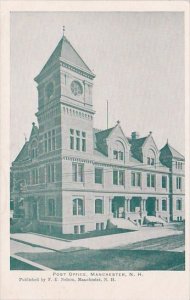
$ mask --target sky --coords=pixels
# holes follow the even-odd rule
[[[146,136],[151,131],[159,149],[165,145],[167,139],[172,146],[184,155],[185,150],[184,141],[184,21],[183,13],[177,12],[65,12],[18,12],[11,14],[11,131],[10,135],[11,143],[11,162],[17,156],[25,141],[25,136],[29,138],[33,121],[37,123],[35,115],[37,111],[37,91],[34,77],[38,75],[62,36],[62,25],[66,28],[65,35],[88,66],[96,74],[93,90],[93,105],[96,112],[94,123],[94,128],[106,129],[106,101],[109,101],[109,127],[115,126],[117,119],[126,135],[130,136],[132,131],[138,131],[141,137]]]

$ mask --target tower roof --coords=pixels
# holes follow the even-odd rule
[[[65,36],[63,34],[63,36],[59,42],[55,49],[42,69],[40,73],[35,77],[35,81],[38,81],[39,77],[41,77],[46,71],[48,69],[57,62],[62,61],[66,67],[68,66],[72,66],[75,70],[76,71],[81,72],[91,77],[92,78],[96,77],[95,76],[88,66],[87,66],[83,60]]]
[[[167,157],[171,156],[169,157],[182,160],[185,160],[185,157],[171,146],[171,145],[168,144],[168,141],[165,146],[160,150],[160,152],[167,155]]]

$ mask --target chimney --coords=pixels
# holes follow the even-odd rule
[[[132,140],[138,139],[139,137],[139,133],[135,131],[131,133],[131,136]]]

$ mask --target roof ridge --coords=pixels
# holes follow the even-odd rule
[[[168,143],[165,145],[169,145],[167,146],[173,149],[171,150],[173,150],[179,154],[179,155],[184,156],[183,154],[182,154]]]

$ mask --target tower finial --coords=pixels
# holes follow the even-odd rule
[[[167,145],[168,143],[168,137],[167,139]]]
[[[63,33],[63,38],[65,35],[65,26],[62,27]]]

